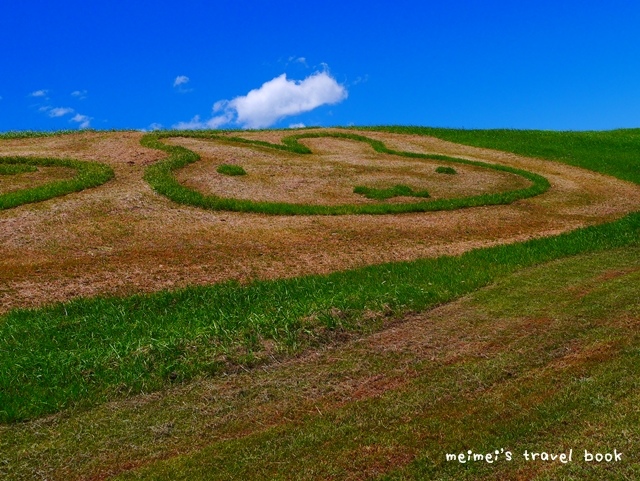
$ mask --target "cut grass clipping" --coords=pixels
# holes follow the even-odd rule
[[[158,149],[170,153],[167,158],[149,166],[145,172],[145,180],[159,193],[178,203],[191,205],[211,210],[222,210],[261,213],[275,215],[335,215],[358,214],[390,214],[444,210],[452,210],[469,207],[505,204],[544,193],[550,186],[549,182],[542,176],[523,170],[505,166],[439,155],[389,150],[382,142],[359,135],[348,133],[310,133],[284,137],[282,145],[233,137],[223,137],[213,132],[172,131],[147,133],[140,141],[143,146]],[[328,137],[366,142],[377,152],[417,159],[436,160],[482,167],[510,173],[524,177],[533,183],[529,187],[505,192],[472,196],[450,199],[442,199],[409,203],[385,203],[330,205],[316,205],[289,203],[263,202],[206,195],[179,183],[172,173],[200,159],[199,155],[185,147],[165,145],[161,140],[173,137],[183,137],[216,140],[222,142],[240,143],[304,154],[312,153],[309,149],[297,141],[307,138]]]
[[[440,166],[435,169],[436,174],[437,173],[446,174],[450,175],[454,175],[458,173],[456,171],[455,169],[451,167]]]
[[[230,164],[222,164],[217,167],[217,172],[224,175],[233,176],[241,176],[247,174],[245,170],[241,166]]]
[[[0,168],[13,169],[35,169],[39,167],[68,167],[76,170],[77,174],[71,179],[52,182],[36,187],[0,194],[0,210],[12,208],[25,204],[43,201],[73,192],[77,192],[103,184],[114,176],[113,170],[109,166],[100,163],[70,159],[41,158],[29,157],[0,157]]]
[[[364,195],[366,198],[378,200],[386,200],[390,198],[401,196],[414,197],[420,197],[425,198],[429,197],[429,193],[425,190],[415,191],[410,187],[402,184],[399,184],[390,188],[372,188],[364,186],[356,186],[353,190],[354,193]]]

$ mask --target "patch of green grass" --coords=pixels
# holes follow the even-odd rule
[[[454,168],[450,167],[442,166],[440,166],[435,169],[436,174],[437,173],[445,174],[452,175],[458,174]]]
[[[150,166],[145,170],[145,180],[158,192],[176,202],[212,210],[222,210],[261,213],[275,215],[336,215],[359,214],[391,214],[445,210],[452,210],[469,207],[504,204],[541,194],[551,186],[544,177],[524,170],[493,164],[439,155],[397,151],[388,149],[382,142],[359,135],[347,133],[308,133],[285,137],[282,144],[271,144],[267,142],[250,140],[237,137],[223,137],[215,133],[203,131],[180,131],[176,132],[155,132],[147,134],[141,140],[142,145],[169,153],[169,157]],[[184,137],[216,140],[222,142],[234,142],[287,151],[298,154],[312,153],[308,148],[299,143],[299,139],[324,137],[328,137],[359,141],[367,143],[377,152],[417,159],[438,160],[454,163],[470,165],[507,172],[524,177],[533,183],[528,187],[504,192],[449,199],[442,199],[409,203],[384,203],[329,205],[319,205],[252,201],[244,199],[235,199],[203,194],[179,183],[174,176],[173,172],[200,159],[199,155],[183,147],[166,145],[160,140],[172,137]]]
[[[430,336],[406,344],[431,351],[414,355],[413,349],[395,351],[353,346],[338,351],[328,362],[338,364],[328,379],[348,381],[363,374],[349,366],[363,363],[370,372],[367,378],[395,380],[408,370],[410,378],[379,394],[332,403],[330,394],[307,401],[306,411],[289,413],[275,426],[215,438],[207,447],[165,460],[155,460],[120,476],[116,480],[180,480],[237,479],[274,480],[373,479],[396,480],[566,479],[578,480],[635,479],[640,475],[640,457],[637,451],[640,433],[636,428],[640,420],[640,336],[637,329],[639,311],[636,300],[640,294],[638,248],[568,258],[516,273],[460,302],[445,314],[424,318],[435,326]],[[504,455],[495,463],[446,461],[446,453],[487,453],[499,449],[511,452],[513,461],[506,461]],[[573,463],[524,461],[524,451],[566,452],[573,448]],[[581,458],[585,448],[592,452],[611,452],[615,448],[624,455],[621,463],[588,464]],[[260,386],[247,385],[245,396],[262,406],[261,395],[270,382],[262,376]],[[635,269],[618,278],[602,279],[608,272]],[[311,363],[301,369],[324,369],[322,364]],[[305,379],[305,372],[289,371],[290,376]],[[293,382],[289,388],[292,397],[299,395]],[[575,289],[588,290],[588,295],[578,296]],[[531,309],[532,298],[538,305]]]
[[[501,129],[487,130],[468,130],[403,126],[383,126],[357,129],[362,130],[373,130],[405,134],[429,135],[445,140],[468,145],[510,152],[521,155],[557,161],[610,175],[636,183],[640,183],[640,129],[624,129],[608,131],[546,131]]]
[[[390,479],[518,479],[515,470],[524,467],[520,457],[509,466],[500,465],[467,467],[445,462],[444,453],[505,447],[519,453],[522,449],[555,450],[589,448],[615,447],[626,454],[624,462],[612,467],[595,468],[574,463],[574,467],[551,466],[551,472],[519,477],[526,479],[635,479],[632,469],[638,469],[640,433],[635,427],[640,423],[639,319],[640,251],[639,247],[600,252],[558,260],[497,279],[493,285],[421,317],[418,330],[410,325],[395,325],[387,347],[375,337],[319,351],[313,356],[229,376],[203,380],[158,394],[28,423],[0,426],[0,479],[31,480],[38,476],[48,479],[100,479],[102,475],[133,469],[124,479],[287,479],[370,478],[398,467]]]
[[[76,130],[60,130],[58,131],[11,131],[0,133],[0,140],[7,139],[5,140],[22,139],[32,138],[51,137],[73,134],[77,134],[81,132],[86,132],[89,130],[84,130],[80,131]]]
[[[244,168],[240,166],[231,164],[221,164],[217,167],[216,171],[221,174],[225,175],[234,176],[241,176],[247,174]]]
[[[31,165],[17,164],[8,164],[0,163],[0,175],[13,175],[17,174],[35,172],[38,170],[36,166]]]
[[[104,184],[114,176],[113,170],[108,166],[99,162],[80,161],[72,159],[41,158],[31,157],[0,157],[0,165],[8,166],[8,168],[37,168],[38,166],[49,167],[55,166],[75,169],[77,173],[72,179],[52,182],[36,187],[0,194],[0,210],[16,207],[24,204],[38,202],[46,200],[73,192],[77,192]]]
[[[397,196],[420,197],[426,198],[430,196],[426,190],[414,191],[411,187],[401,184],[399,184],[389,188],[374,188],[363,186],[356,186],[353,190],[354,193],[364,195],[366,198],[378,200],[386,200]]]
[[[465,315],[448,333],[473,350],[456,357],[437,356],[419,363],[410,358],[396,369],[415,371],[419,377],[406,388],[392,390],[371,399],[345,403],[331,413],[311,402],[289,423],[248,435],[221,436],[199,453],[159,462],[153,461],[178,451],[176,438],[194,431],[177,423],[172,435],[153,435],[154,423],[142,424],[138,437],[152,440],[138,448],[145,453],[161,436],[167,450],[146,460],[149,467],[124,475],[122,479],[283,479],[345,478],[344,473],[377,475],[401,463],[405,465],[382,479],[638,479],[640,462],[637,451],[640,395],[637,271],[611,279],[606,270],[626,271],[639,257],[640,212],[615,222],[546,239],[470,252],[462,256],[378,266],[348,272],[240,286],[234,283],[123,299],[80,300],[43,309],[14,311],[0,318],[0,407],[4,423],[34,417],[71,406],[86,406],[137,392],[147,392],[193,376],[212,374],[229,360],[250,360],[262,339],[273,339],[285,349],[296,350],[320,337],[316,328],[369,330],[362,306],[396,315],[441,303],[498,280],[498,287],[474,294],[469,304],[478,311],[476,316]],[[31,480],[49,468],[43,460],[59,464],[62,480],[80,466],[130,443],[129,418],[122,421],[119,439],[110,422],[96,431],[74,422],[75,412],[49,421],[0,427],[0,477]],[[564,144],[565,133],[525,132],[531,144],[519,154],[528,155],[544,147],[554,159],[640,182],[638,148],[629,153],[616,144],[617,132],[594,134],[589,150]],[[445,452],[489,451],[499,446],[514,450],[623,449],[626,461],[616,466],[570,465],[461,465],[444,461]],[[180,402],[166,412],[166,422],[201,415],[219,402],[220,418],[206,417],[203,429],[185,449],[192,449],[210,438],[235,407],[217,391],[195,404]],[[267,393],[262,385],[252,385],[237,398],[259,400],[256,411],[263,409]],[[402,352],[374,351],[368,359],[386,363],[383,377]],[[541,266],[507,279],[503,276],[525,267],[580,253],[592,254]],[[482,146],[496,149],[509,135],[499,134]],[[65,454],[56,449],[63,438],[69,443]],[[129,406],[137,414],[152,402]],[[15,434],[24,426],[32,426],[31,435]],[[78,456],[79,438],[83,440],[83,456]],[[114,472],[105,464],[99,473]],[[361,358],[345,359],[355,366]],[[291,420],[287,410],[278,417]],[[253,410],[245,418],[253,422]],[[352,382],[347,371],[344,383]],[[624,250],[605,252],[617,246]]]

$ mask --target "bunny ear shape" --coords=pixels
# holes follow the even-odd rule
[[[101,185],[105,183],[114,177],[114,172],[110,167],[101,163],[64,158],[16,157],[0,157],[0,175],[39,174],[38,178],[21,188],[20,182],[14,182],[17,188],[0,189],[0,210],[10,209],[24,204],[39,202]],[[73,176],[65,175],[62,169],[68,169],[76,172]],[[47,169],[52,175],[47,176]],[[54,174],[53,168],[58,168]]]

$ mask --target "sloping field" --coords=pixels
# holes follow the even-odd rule
[[[372,132],[362,133],[400,151],[443,154],[519,168],[545,176],[552,187],[542,195],[505,205],[446,211],[377,216],[273,216],[216,211],[178,205],[155,193],[143,179],[145,167],[165,157],[163,152],[140,146],[141,133],[89,132],[36,139],[2,140],[0,155],[68,157],[105,163],[115,171],[115,178],[104,186],[43,203],[29,204],[0,212],[0,311],[87,296],[141,292],[228,280],[270,279],[325,273],[379,263],[458,254],[474,248],[550,235],[615,219],[635,209],[640,201],[640,189],[632,184],[575,167],[476,148],[459,146],[424,136]],[[368,201],[350,190],[366,176],[329,189],[322,171],[357,162],[386,164],[391,156],[378,154],[361,142],[328,138],[303,140],[317,154],[307,157],[269,149],[257,149],[241,144],[229,145],[213,141],[177,138],[171,141],[185,145],[205,158],[177,175],[181,181],[206,191],[213,179],[221,179],[216,188],[244,198],[259,199],[288,196],[308,202],[339,195],[360,204]],[[474,195],[482,191],[522,187],[525,180],[514,175],[464,166],[457,177],[428,173],[438,180],[418,179],[436,196]],[[211,169],[217,160],[230,158],[245,164],[248,156],[261,157],[261,165],[282,163],[288,174],[275,184],[225,177]],[[426,171],[438,162],[396,158],[391,161],[400,164],[396,172],[378,174],[391,185],[404,181],[417,163]],[[278,143],[291,131],[243,133],[242,137]],[[300,174],[300,162],[317,165],[308,177]]]
[[[290,131],[187,133],[92,132],[25,138],[0,138],[0,157],[70,158],[114,171],[111,181],[45,200],[0,210],[0,377],[0,478],[13,479],[638,479],[639,473],[640,318],[640,160],[632,154],[640,144],[640,132],[582,133],[485,132],[381,128],[374,130],[333,129]],[[31,169],[0,161],[0,197],[32,185],[69,180],[73,173],[57,167]],[[590,462],[584,452],[622,454],[619,461]],[[219,171],[221,165],[240,166],[245,174],[232,176]],[[524,452],[555,454],[553,459],[526,459]],[[439,140],[424,133],[478,145],[474,147]],[[341,215],[336,209],[359,209],[373,213]],[[570,463],[560,462],[560,453],[573,454]],[[498,460],[487,462],[484,455],[498,451]],[[380,195],[358,194],[358,185]],[[439,166],[454,169],[455,173],[437,173]],[[485,148],[494,145],[520,155]]]

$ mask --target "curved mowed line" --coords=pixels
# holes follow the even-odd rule
[[[506,166],[433,154],[425,154],[393,150],[386,147],[383,142],[359,135],[347,133],[308,133],[289,136],[282,139],[282,144],[275,144],[236,137],[225,137],[209,132],[201,132],[180,131],[178,132],[157,132],[146,134],[141,140],[141,145],[167,152],[169,157],[146,168],[144,178],[157,192],[178,203],[214,210],[260,213],[275,215],[304,215],[393,214],[447,210],[452,210],[470,207],[507,204],[544,193],[551,187],[548,180],[543,176],[524,170]],[[299,143],[299,139],[327,137],[366,142],[377,152],[417,159],[434,160],[452,163],[476,166],[519,175],[532,182],[531,186],[506,192],[487,194],[450,199],[444,199],[398,204],[379,203],[362,205],[348,204],[330,206],[275,202],[265,202],[206,195],[180,184],[174,176],[173,172],[201,159],[199,155],[185,147],[165,145],[160,139],[174,137],[213,139],[225,142],[241,143],[302,154],[311,154],[311,150]]]
[[[10,209],[24,204],[38,202],[101,185],[114,177],[114,173],[110,166],[97,162],[81,161],[67,158],[59,159],[55,158],[25,157],[13,156],[11,157],[0,157],[0,165],[7,165],[18,166],[31,167],[68,167],[76,170],[76,175],[70,179],[46,183],[36,187],[9,192],[4,194],[0,194],[0,210]]]

